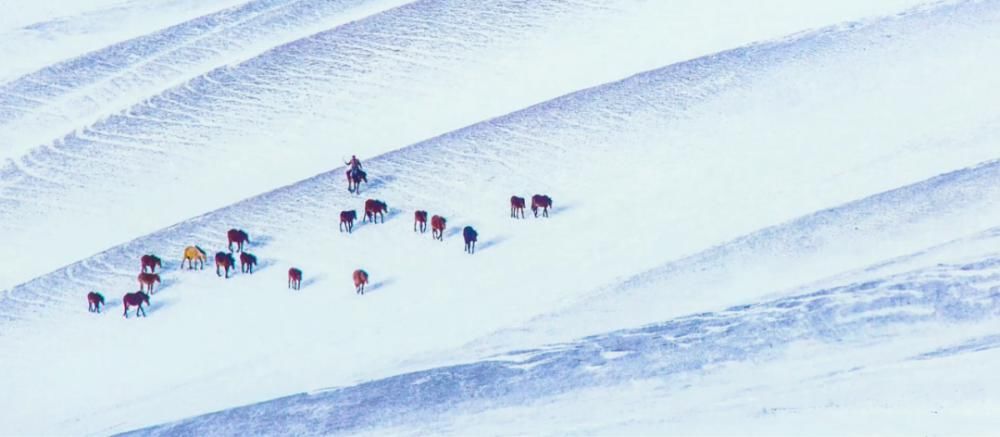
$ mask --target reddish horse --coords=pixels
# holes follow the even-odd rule
[[[360,194],[360,183],[363,182],[368,183],[366,176],[366,172],[360,169],[356,169],[352,170],[348,169],[345,173],[347,177],[348,185],[348,191],[356,194]]]
[[[524,218],[525,199],[523,197],[519,197],[515,195],[510,198],[511,210],[511,218],[517,218],[517,213],[520,212],[522,218]]]
[[[364,221],[370,220],[374,223],[377,223],[378,216],[381,215],[383,224],[384,222],[384,215],[388,210],[386,203],[380,200],[372,199],[368,199],[365,203],[365,216]]]
[[[245,252],[241,252],[240,255],[241,272],[253,274],[253,269],[257,264],[257,259],[254,255]]]
[[[475,248],[475,244],[477,240],[478,233],[470,226],[466,226],[463,230],[463,235],[465,242],[465,251],[473,255]]]
[[[544,208],[542,213],[544,217],[548,217],[548,209],[552,207],[552,200],[549,196],[536,194],[532,196],[532,201],[531,208],[535,216],[538,217],[538,208]]]
[[[353,278],[354,284],[356,288],[356,294],[364,295],[364,287],[368,282],[368,274],[364,270],[358,269],[353,272]]]
[[[223,267],[225,270],[225,278],[228,279],[228,274],[231,267],[235,272],[235,261],[231,253],[222,252],[218,252],[215,256],[215,265],[216,263],[217,276],[223,276],[220,272],[220,267]]]
[[[140,273],[137,278],[140,286],[140,291],[144,291],[146,287],[151,295],[153,292],[153,287],[154,283],[160,283],[161,281],[159,275],[154,273]]]
[[[303,275],[301,270],[293,267],[288,270],[288,287],[294,289],[299,290],[301,286],[302,275]]]
[[[149,307],[149,296],[141,290],[133,293],[126,293],[123,297],[123,303],[124,309],[123,316],[128,319],[128,310],[130,306],[137,306],[136,314],[137,318],[140,312],[144,318],[146,314],[142,306],[144,302]]]
[[[151,272],[155,274],[156,267],[162,267],[161,259],[153,255],[143,255],[141,258],[141,271],[145,272],[147,267],[149,267]]]
[[[356,219],[357,215],[355,210],[346,210],[340,212],[340,231],[342,232],[346,229],[348,233],[351,233],[353,228],[353,224]]]
[[[446,219],[438,215],[434,215],[431,219],[432,234],[432,238],[439,239],[437,240],[443,241],[443,233],[446,227]]]
[[[87,294],[88,306],[88,311],[93,312],[100,313],[100,306],[105,304],[105,300],[102,294],[95,292],[90,292]]]
[[[422,234],[426,231],[427,223],[427,211],[417,210],[414,214],[414,232],[418,231],[418,224],[419,226],[419,230]]]
[[[243,252],[244,243],[248,243],[250,242],[248,234],[244,231],[240,229],[231,229],[227,232],[228,242],[229,242],[228,247],[230,252],[233,252],[232,246],[234,242],[237,243],[237,249],[239,252]]]

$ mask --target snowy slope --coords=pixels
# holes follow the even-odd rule
[[[161,29],[194,18],[245,2],[245,0],[151,0],[138,1],[118,0],[96,0],[61,2],[27,2],[19,0],[0,0],[0,10],[4,11],[0,19],[0,37],[5,43],[0,46],[0,55],[5,61],[0,67],[0,84],[58,62],[100,49],[112,44],[147,34],[152,29]]]
[[[565,316],[569,322],[539,328],[517,347],[546,339],[574,340],[588,314],[571,305],[591,300],[607,306],[607,285],[639,277],[623,294],[631,305],[652,307],[632,320],[629,312],[611,305],[613,327],[594,325],[596,335],[651,322],[670,323],[692,309],[716,312],[772,292],[796,300],[786,289],[995,226],[998,178],[996,160],[995,81],[984,53],[996,52],[998,4],[957,2],[885,19],[846,25],[680,63],[540,104],[366,161],[373,181],[359,198],[345,193],[341,168],[166,228],[10,289],[0,301],[0,385],[14,388],[0,418],[11,433],[105,433],[122,431],[324,387],[348,386],[512,350],[509,332],[538,317]],[[643,284],[660,291],[671,281],[669,262],[704,252],[700,267],[744,274],[732,260],[766,258],[745,271],[757,281],[748,295],[732,284],[720,294],[709,288],[684,291],[680,312],[657,311],[678,296],[649,295]],[[248,229],[262,267],[254,276],[239,275],[227,281],[208,273],[176,270],[182,247],[196,243],[213,252],[224,247],[224,231],[232,226]],[[146,320],[123,320],[118,313],[121,293],[134,290],[139,254],[156,253],[167,259],[164,284]],[[815,252],[804,251],[804,274],[767,288],[756,272],[795,254],[784,251],[814,229],[837,244],[817,240]],[[338,211],[359,208],[365,197],[383,198],[393,210],[385,224],[362,225],[350,236],[335,231]],[[516,221],[507,217],[508,197],[549,193],[557,206],[552,218]],[[411,212],[418,207],[450,217],[450,229],[443,243],[412,232]],[[479,251],[472,257],[461,252],[457,230],[468,223],[480,229]],[[104,290],[110,305],[102,317],[83,312],[83,291]],[[897,246],[867,246],[872,259],[852,260],[847,247],[879,238],[911,242]],[[372,273],[371,295],[355,296],[348,275],[360,266]],[[285,270],[294,264],[307,273],[302,292],[285,290]],[[840,255],[821,268],[812,263],[828,248]],[[912,183],[877,200],[850,202]],[[807,215],[844,204],[842,213]],[[858,287],[847,286],[843,300],[850,303]],[[724,317],[750,317],[736,308]],[[795,329],[773,337],[807,335]],[[192,190],[212,191],[197,180]],[[935,175],[966,167],[948,178]],[[861,233],[842,232],[860,223]],[[890,239],[880,233],[899,228]]]
[[[354,152],[363,159],[577,90],[754,41],[855,18],[899,10],[917,0],[851,1],[823,8],[788,0],[776,0],[735,7],[726,2],[543,1],[537,2],[419,1],[392,9],[400,1],[255,1],[197,18],[63,62],[0,86],[0,156],[11,159],[0,165],[0,229],[8,247],[20,253],[36,253],[38,240],[60,240],[60,251],[22,258],[0,267],[0,288],[7,288],[107,248],[245,198],[328,170]],[[149,210],[150,199],[163,206]]]
[[[983,362],[996,362],[1000,308],[1000,227],[846,275],[819,288],[802,290],[784,298],[688,316],[633,329],[615,331],[536,349],[519,350],[484,360],[405,374],[344,388],[301,394],[138,432],[145,435],[240,435],[248,432],[311,435],[365,431],[378,435],[449,435],[682,434],[795,434],[805,427],[826,435],[850,433],[984,433],[996,425],[997,400],[988,394],[998,387]],[[655,281],[667,294],[670,282]]]

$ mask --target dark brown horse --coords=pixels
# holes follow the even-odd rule
[[[257,258],[252,254],[245,252],[241,252],[240,255],[241,272],[253,274],[253,269],[257,264]]]
[[[434,215],[431,219],[432,234],[432,238],[437,239],[443,242],[443,233],[446,227],[446,219],[438,215]]]
[[[141,258],[141,271],[145,272],[147,267],[150,267],[150,272],[155,273],[156,267],[162,267],[161,259],[154,255],[143,255]]]
[[[358,269],[353,272],[353,278],[354,284],[356,288],[356,294],[364,295],[364,288],[368,281],[368,274],[364,270]]]
[[[532,200],[531,209],[536,217],[538,217],[538,209],[540,208],[544,209],[542,213],[544,217],[548,217],[548,211],[552,206],[552,200],[549,196],[536,194],[532,196]]]
[[[388,210],[386,203],[380,200],[372,199],[368,199],[365,203],[365,216],[364,221],[370,220],[374,223],[377,223],[378,216],[382,216],[382,221],[384,224],[384,215]]]
[[[228,242],[228,247],[230,252],[234,251],[232,247],[233,243],[237,243],[237,249],[240,253],[243,251],[244,243],[248,243],[250,242],[248,234],[244,231],[240,229],[231,229],[227,232]]]
[[[510,198],[511,212],[511,218],[517,218],[517,213],[520,212],[521,218],[524,218],[525,199],[523,197],[513,196]]]
[[[231,253],[221,252],[221,251],[216,253],[215,257],[215,261],[217,273],[217,276],[223,276],[220,272],[220,267],[223,267],[225,270],[225,278],[229,279],[228,278],[228,274],[231,267],[235,272],[235,261]]]
[[[340,212],[340,231],[342,232],[346,229],[348,233],[351,233],[353,228],[353,224],[356,219],[357,215],[355,210],[346,210]]]
[[[293,267],[288,270],[288,287],[296,290],[300,289],[303,274],[301,270]]]
[[[414,233],[418,230],[422,233],[426,232],[428,211],[418,210],[414,214]]]
[[[463,235],[465,242],[465,251],[473,255],[475,248],[475,244],[477,240],[478,233],[470,226],[466,226],[463,230]]]
[[[131,305],[137,307],[136,316],[138,317],[140,313],[143,317],[147,316],[142,306],[144,302],[149,307],[149,296],[141,290],[133,293],[126,293],[123,297],[123,303],[124,309],[123,316],[128,319],[128,310]]]
[[[93,312],[100,313],[100,306],[105,304],[105,300],[102,294],[95,292],[90,292],[87,294],[88,306],[88,311]]]
[[[140,286],[140,291],[144,291],[147,287],[150,294],[153,294],[153,289],[154,283],[161,283],[160,275],[153,273],[140,273],[137,278]]]
[[[345,172],[347,178],[348,184],[348,191],[356,194],[360,194],[360,183],[363,182],[368,183],[366,176],[366,172],[360,169],[349,170],[350,169]]]

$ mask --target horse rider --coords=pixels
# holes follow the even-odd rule
[[[345,166],[346,165],[350,166],[349,173],[350,174],[354,174],[355,171],[360,170],[361,170],[362,166],[360,161],[357,159],[355,155],[351,155],[353,156],[349,162],[345,162]]]

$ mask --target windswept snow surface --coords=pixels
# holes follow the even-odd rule
[[[64,60],[80,56],[116,43],[148,34],[151,29],[162,29],[178,23],[244,3],[245,0],[123,0],[51,1],[31,2],[20,0],[0,0],[0,37],[4,42],[0,47],[0,57],[5,60],[0,66],[0,84]]]
[[[777,0],[736,5],[721,1],[658,2],[559,0],[525,2],[342,0],[257,1],[218,11],[61,62],[0,85],[0,234],[11,251],[34,254],[40,240],[60,240],[60,251],[18,258],[0,267],[0,288],[7,288],[110,247],[214,209],[331,169],[352,153],[364,159],[574,91],[759,40],[875,14],[890,13],[919,2],[914,0],[848,1],[821,8],[793,0]],[[157,212],[139,215],[132,212],[149,207],[149,199],[157,199]]]
[[[840,25],[675,63],[685,50],[663,49],[662,39],[638,42],[627,35],[672,35],[642,14],[665,10],[661,2],[461,4],[415,2],[293,42],[239,64],[210,72],[15,161],[3,180],[5,237],[33,266],[10,262],[28,278],[105,246],[112,248],[11,288],[0,299],[0,424],[10,434],[111,434],[220,411],[144,432],[208,434],[360,432],[534,433],[538,428],[507,423],[523,404],[561,419],[545,432],[615,433],[663,430],[662,410],[688,401],[706,421],[732,413],[764,432],[802,425],[793,419],[759,422],[753,411],[779,411],[779,403],[754,404],[756,397],[817,406],[783,371],[828,391],[830,401],[855,412],[869,405],[850,398],[857,374],[888,386],[895,370],[933,376],[959,355],[962,368],[979,375],[993,353],[950,353],[988,349],[996,333],[996,246],[1000,199],[998,82],[991,53],[1000,53],[1000,2],[940,3],[888,17]],[[226,229],[247,229],[259,271],[222,280],[210,271],[178,269],[182,248],[197,243],[211,254],[224,248]],[[147,319],[121,318],[121,294],[134,290],[140,254],[157,253],[167,262]],[[360,208],[367,197],[386,200],[391,210],[385,224],[359,224],[351,235],[336,230],[339,211]],[[343,170],[329,165],[351,150],[383,155],[365,161],[371,179],[358,197],[344,191]],[[507,199],[536,193],[552,195],[555,207],[550,218],[509,219]],[[412,231],[412,210],[420,208],[450,219],[443,243]],[[623,419],[580,406],[603,398],[622,410],[650,397],[650,405]],[[83,311],[85,291],[103,290],[109,305],[101,316]],[[469,224],[480,232],[476,255],[463,254],[460,229]],[[368,295],[355,295],[349,274],[358,267],[372,274]],[[539,100],[639,71],[649,62],[660,68],[537,104]],[[286,270],[293,265],[305,271],[302,291],[286,290]],[[889,411],[923,403],[873,397]],[[950,406],[990,398],[965,389]],[[992,418],[965,408],[975,427]],[[730,410],[712,407],[719,399],[732,401]],[[627,44],[636,50],[602,59]],[[757,370],[774,376],[754,385]],[[214,211],[219,204],[267,191]]]
[[[325,392],[305,393],[137,432],[146,435],[238,435],[246,433],[316,435],[369,431],[374,435],[523,435],[608,434],[623,435],[672,434],[796,434],[814,428],[823,434],[868,433],[912,434],[931,433],[982,433],[997,425],[998,399],[989,395],[1000,386],[983,361],[995,363],[1000,342],[995,330],[1000,327],[1000,227],[853,273],[816,289],[800,290],[788,297],[687,316],[634,329],[620,330],[541,348],[520,350],[485,360],[409,373]],[[657,281],[666,293],[671,284]]]

